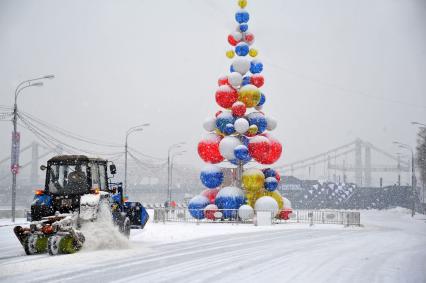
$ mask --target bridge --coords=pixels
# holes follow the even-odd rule
[[[20,154],[27,152],[29,150],[31,150],[31,160],[28,161],[20,165],[20,170],[24,169],[28,167],[30,168],[29,183],[32,184],[37,184],[38,182],[39,160],[54,154],[60,153],[60,147],[58,147],[57,151],[53,151],[52,149],[45,146],[34,141],[30,144],[24,147],[20,150]],[[3,173],[0,177],[0,181],[4,182],[7,178],[11,178],[11,174],[8,170],[7,173]],[[10,162],[11,157],[9,156],[0,161],[0,166],[6,163]]]
[[[59,145],[54,148],[46,146],[36,141],[34,141],[21,149],[20,152],[21,157],[25,152],[31,152],[30,158],[21,158],[20,171],[24,170],[30,173],[23,178],[26,185],[36,186],[39,182],[39,167],[42,161],[59,154],[77,154],[79,152],[66,152],[64,153],[62,147]],[[162,174],[158,174],[158,170],[165,171],[167,163],[166,161],[156,164],[150,163],[142,159],[137,150],[130,148],[128,154],[129,158],[128,165],[130,180],[135,183],[138,183],[142,181],[140,177],[147,178],[155,178]],[[0,172],[0,179],[4,184],[8,184],[7,180],[11,177],[10,169],[9,165],[11,157],[7,155],[4,159],[0,160],[0,167],[9,169]],[[119,169],[119,174],[123,174],[124,166],[123,158],[124,156],[124,150],[121,155],[116,156],[113,158],[105,158],[114,161]],[[23,172],[17,176],[22,176]],[[142,170],[143,174],[139,174]]]
[[[392,174],[395,178],[400,186],[402,172],[409,172],[411,169],[411,164],[406,160],[402,159],[402,156],[397,154],[391,154],[375,146],[371,143],[360,139],[357,139],[349,143],[316,155],[276,167],[282,173],[293,176],[305,176],[306,169],[308,172],[308,178],[314,178],[325,179],[329,181],[340,182],[352,182],[359,186],[367,187],[372,186],[372,177],[373,173]],[[374,152],[378,159],[385,159],[387,164],[373,164],[372,160]],[[313,171],[319,167],[322,167],[323,171],[319,174]],[[348,174],[353,174],[353,179],[348,181]]]

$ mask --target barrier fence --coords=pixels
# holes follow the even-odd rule
[[[360,226],[360,212],[327,210],[296,210],[289,214],[286,220],[276,216],[274,212],[268,211],[254,211],[254,215],[242,214],[239,215],[237,209],[222,209],[215,211],[192,210],[193,214],[198,215],[202,214],[205,218],[199,219],[193,217],[187,208],[154,208],[154,222],[190,222],[199,224],[200,223],[238,223],[259,224],[261,214],[263,218],[268,217],[270,224],[299,223],[307,223],[311,225],[316,224],[338,224],[346,226]]]

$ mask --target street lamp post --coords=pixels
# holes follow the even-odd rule
[[[39,80],[48,79],[53,79],[55,75],[47,75],[45,76],[36,78],[24,81],[19,84],[16,88],[14,93],[14,97],[13,120],[12,118],[13,126],[12,140],[11,161],[12,183],[12,222],[15,222],[16,214],[16,182],[17,176],[19,169],[19,153],[20,135],[17,131],[17,120],[18,112],[17,101],[18,97],[22,90],[26,88],[35,86],[40,87],[44,84]]]
[[[174,159],[176,156],[180,156],[184,154],[187,151],[183,150],[185,151],[181,151],[173,155],[172,155],[171,159],[170,170],[170,190],[168,192],[168,201],[169,205],[170,205],[172,197],[171,198],[172,193],[173,177],[173,169]]]
[[[171,176],[170,171],[170,165],[171,161],[170,156],[171,151],[176,148],[181,148],[185,143],[186,142],[182,142],[171,145],[168,149],[167,166],[168,175],[167,188],[167,199],[170,204],[169,195],[171,198],[170,189]]]
[[[128,146],[128,137],[131,133],[139,131],[143,131],[143,128],[150,125],[149,123],[145,123],[131,128],[126,132],[125,141],[125,167],[124,186],[124,193],[127,189],[127,164]]]
[[[397,145],[401,148],[407,149],[407,150],[411,151],[411,176],[412,196],[413,200],[412,205],[412,218],[415,214],[415,203],[416,199],[415,186],[416,186],[415,182],[416,177],[415,176],[415,171],[414,152],[412,148],[412,147],[406,144],[398,142],[399,141],[394,141],[393,143]]]

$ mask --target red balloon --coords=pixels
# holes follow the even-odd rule
[[[250,140],[248,146],[249,152],[252,157],[259,163],[263,163],[262,161],[266,159],[268,154],[270,150],[271,144],[268,138],[264,136],[260,135],[259,135],[251,139]]]
[[[251,76],[250,79],[251,84],[254,85],[259,88],[263,86],[264,84],[264,77],[262,75],[258,74],[255,74]]]
[[[220,110],[215,113],[215,117],[217,117],[222,113],[224,112]]]
[[[210,203],[213,204],[214,204],[216,196],[219,191],[219,189],[215,188],[217,189],[206,189],[201,192],[201,195],[204,196],[209,199]]]
[[[238,41],[234,38],[232,34],[231,34],[229,35],[228,36],[228,40],[229,44],[233,45],[231,46],[235,46],[240,42]]]
[[[225,85],[229,85],[228,78],[227,76],[222,76],[220,77],[219,77],[218,81],[218,85],[220,86]]]
[[[279,214],[279,218],[283,220],[287,220],[291,217],[289,217],[292,212],[292,209],[290,208],[285,209],[281,210]]]
[[[254,35],[251,33],[245,33],[244,37],[244,41],[249,44],[253,42],[254,40]]]
[[[228,85],[223,85],[219,87],[219,88],[216,92],[216,101],[221,107],[226,108],[231,108],[234,103],[238,100],[238,94],[237,90]]]
[[[242,102],[238,101],[233,104],[231,110],[232,108],[232,114],[237,117],[243,117],[246,111],[246,105]]]
[[[218,210],[219,209],[212,208],[210,209],[206,209],[204,210],[204,214],[205,218],[206,218],[210,220],[215,220],[215,215],[214,215]]]
[[[205,162],[209,163],[213,163],[213,164],[221,162],[225,159],[222,157],[219,151],[219,144],[222,138],[218,135],[213,133],[209,133],[204,139],[199,142],[198,147],[198,151],[199,155]]]
[[[276,162],[280,157],[282,153],[282,146],[279,141],[272,137],[271,135],[267,134],[263,134],[261,135],[267,138],[268,138],[270,142],[270,146],[268,151],[262,160],[257,160],[259,163],[264,164],[272,164]]]
[[[280,172],[276,172],[275,178],[276,178],[279,183],[281,179],[281,178],[280,174],[278,173]]]

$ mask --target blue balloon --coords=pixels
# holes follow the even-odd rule
[[[244,10],[239,10],[241,11],[236,12],[235,17],[236,21],[241,24],[243,23],[247,23],[248,22],[250,17],[249,18],[249,14],[248,12]]]
[[[215,201],[215,203],[222,212],[224,218],[232,218],[236,217],[237,210],[240,206],[246,202],[246,199],[243,191],[239,189],[232,187],[226,187],[221,189],[217,195]]]
[[[248,25],[245,23],[243,23],[239,25],[239,31],[242,32],[246,32],[248,29]]]
[[[234,152],[235,157],[239,160],[244,161],[248,161],[252,158],[251,157],[249,153],[249,151],[247,147],[248,146],[242,145],[238,145],[240,146],[235,147]]]
[[[233,125],[235,121],[235,117],[233,116],[231,112],[222,112],[216,119],[216,126],[221,132],[225,132],[225,131],[227,124],[231,124]]]
[[[241,85],[243,86],[249,84],[250,84],[251,80],[250,76],[246,76],[242,78],[244,79],[243,80]]]
[[[231,64],[230,69],[231,74],[233,72],[235,72],[234,68]]]
[[[226,125],[223,132],[224,134],[229,135],[233,134],[235,131],[234,125],[230,123],[226,124]]]
[[[266,178],[265,182],[264,186],[265,184],[265,189],[271,192],[276,190],[277,186],[278,186],[278,182],[276,178],[274,177],[269,177],[267,178]]]
[[[222,183],[224,179],[224,174],[220,169],[219,167],[212,165],[208,165],[201,171],[200,178],[204,186],[211,189],[219,187]]]
[[[225,196],[221,197],[217,197],[215,201],[215,203],[221,211],[223,216],[223,218],[236,218],[238,211],[239,205],[238,207],[239,201],[236,197],[229,196],[223,197]]]
[[[193,197],[189,202],[188,207],[189,213],[190,211],[191,216],[197,219],[202,219],[205,217],[204,214],[204,208],[210,203],[209,199],[203,196],[198,195],[198,196]]]
[[[248,115],[247,116],[248,121],[250,126],[252,125],[256,125],[258,128],[258,134],[263,133],[267,128],[267,121],[265,117],[262,113],[258,112],[253,112]]]
[[[247,147],[248,147],[250,139],[245,136],[241,136],[240,139],[243,144]]]
[[[261,92],[261,97],[259,103],[258,102],[257,106],[261,106],[265,103],[266,99],[265,95],[262,93]]]
[[[266,169],[263,170],[263,171],[265,178],[271,177],[275,177],[276,175],[276,171],[274,169],[268,168]]]
[[[244,43],[239,43],[235,48],[235,53],[239,56],[246,56],[249,52],[249,48],[248,44]]]
[[[260,61],[254,60],[252,62],[251,60],[250,67],[250,71],[252,74],[261,73],[263,69],[263,65]]]

